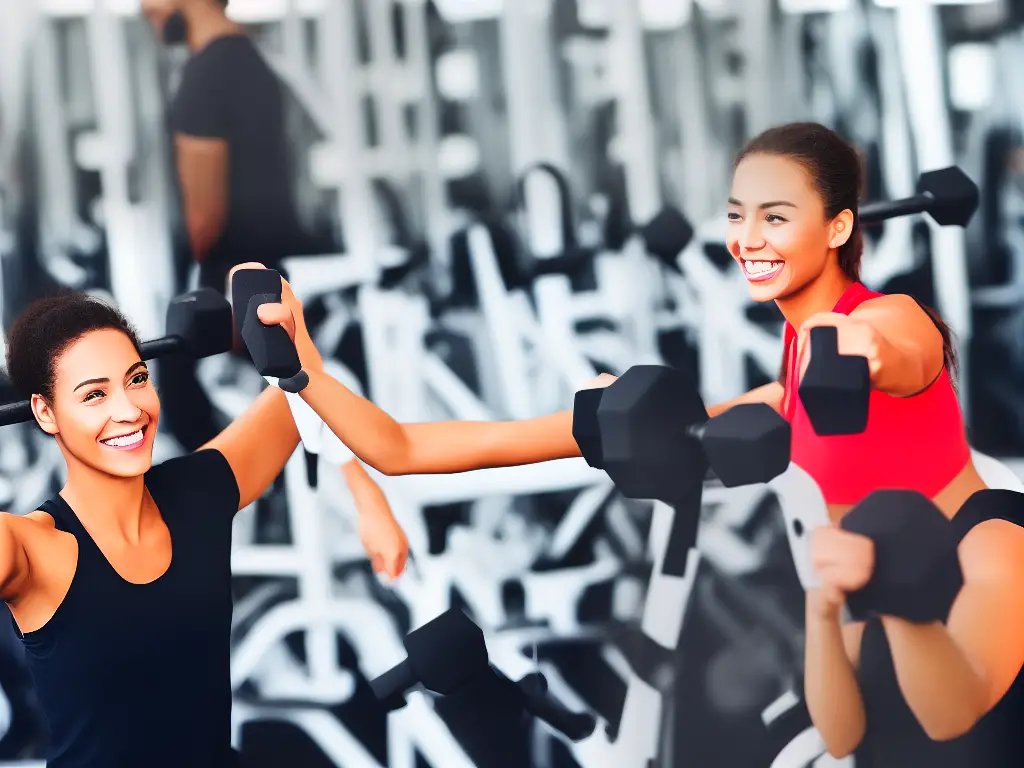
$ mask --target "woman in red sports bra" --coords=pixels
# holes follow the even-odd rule
[[[866,585],[875,567],[872,541],[834,526],[812,534],[812,558],[822,586],[807,595],[805,691],[809,711],[831,754],[839,757],[856,751],[874,766],[993,766],[1019,763],[1017,727],[1024,696],[1021,672],[1024,654],[1024,496],[987,490],[972,461],[955,389],[956,363],[949,331],[938,315],[906,295],[883,295],[869,291],[858,281],[863,245],[857,213],[862,171],[857,151],[829,129],[816,124],[792,124],[770,129],[750,142],[737,160],[729,203],[727,243],[757,301],[775,301],[786,319],[781,381],[752,391],[738,400],[771,402],[792,425],[792,459],[819,483],[833,524],[872,490],[913,489],[932,499],[962,532],[959,552],[965,583],[945,624],[917,625],[892,617],[842,625],[841,613],[846,594]],[[809,360],[809,329],[823,325],[836,326],[840,354],[867,357],[873,386],[867,429],[856,436],[819,437],[810,425],[796,389]],[[735,403],[709,409],[712,414]]]

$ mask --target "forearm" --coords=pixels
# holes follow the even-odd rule
[[[370,401],[357,395],[321,369],[307,370],[310,383],[299,393],[303,400],[317,413],[327,426],[349,450],[365,463],[386,475],[403,474],[409,452],[408,440],[402,425]]]
[[[955,738],[971,729],[983,712],[986,689],[982,677],[942,624],[915,624],[893,617],[885,617],[882,621],[887,635],[899,686],[907,703],[925,732],[934,740],[939,741]]]
[[[403,426],[408,437],[410,473],[429,474],[453,473],[485,468],[518,466],[566,458],[580,457],[581,453],[572,434],[572,411],[564,411],[542,417],[519,421],[489,422],[456,421],[408,424]]]
[[[383,473],[390,475],[454,473],[490,467],[514,466],[556,459],[581,456],[572,434],[572,413],[567,411],[539,418],[515,422],[485,422],[453,421],[426,423],[400,424],[373,403],[355,394],[323,371],[309,371],[310,381],[301,396],[320,416],[325,423],[358,458]]]
[[[367,473],[358,459],[353,459],[341,467],[341,471],[354,501],[357,511],[360,515],[369,514],[382,514],[393,515],[390,506],[382,490]]]
[[[808,600],[806,624],[805,671],[805,697],[812,721],[822,737],[830,754],[836,758],[851,754],[862,740],[866,729],[866,717],[863,700],[855,671],[844,646],[841,626],[838,619],[825,619],[812,609]]]

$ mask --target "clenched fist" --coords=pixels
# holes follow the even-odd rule
[[[814,608],[822,618],[832,619],[837,617],[846,600],[846,595],[864,587],[870,581],[875,565],[875,552],[874,543],[870,538],[845,531],[835,526],[826,526],[812,531],[810,535],[810,546],[812,565],[820,581],[820,587],[811,595]]]

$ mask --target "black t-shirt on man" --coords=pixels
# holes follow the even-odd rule
[[[284,124],[284,99],[281,83],[246,35],[229,35],[214,40],[187,62],[169,114],[173,132],[199,138],[224,139],[229,149],[228,213],[223,234],[210,252],[205,255],[200,270],[200,284],[224,291],[227,272],[238,263],[257,260],[275,268],[282,257],[303,253],[303,235],[292,194],[288,147]]]

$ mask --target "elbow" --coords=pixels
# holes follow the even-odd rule
[[[966,691],[951,704],[947,703],[938,707],[930,707],[927,712],[921,712],[915,707],[915,717],[928,738],[936,742],[950,741],[969,733],[997,700],[991,700],[990,689],[983,677],[979,676],[972,686],[970,692]]]
[[[377,471],[386,476],[392,477],[423,473],[428,466],[428,462],[420,460],[416,455],[415,442],[401,424],[396,423],[398,428],[397,432],[387,450],[383,451],[379,461],[371,464]]]
[[[856,749],[856,745],[844,746],[836,746],[836,745],[826,743],[826,753],[832,758],[836,760],[840,760],[852,755]]]
[[[821,734],[827,751],[832,758],[841,759],[853,755],[863,740],[866,728],[864,722],[860,722],[845,729],[843,733],[831,734],[827,736],[823,733]]]
[[[921,723],[923,730],[930,740],[937,742],[951,741],[966,734],[974,727],[976,720],[967,721],[965,720],[958,723],[929,724]]]
[[[385,476],[389,477],[402,476],[411,474],[415,474],[415,469],[411,460],[407,452],[389,452],[372,462],[368,461],[366,463]]]
[[[809,707],[812,723],[817,730],[828,754],[835,759],[841,759],[854,754],[866,735],[866,717],[861,705],[855,708],[845,708],[827,713],[817,713]]]
[[[930,740],[937,742],[951,741],[964,735],[973,729],[980,717],[973,713],[965,713],[960,716],[945,718],[941,721],[929,722],[919,719],[919,723]]]

